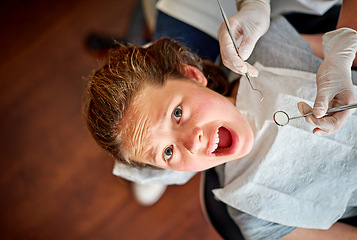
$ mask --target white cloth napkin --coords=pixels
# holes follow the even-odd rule
[[[198,172],[187,172],[164,169],[145,168],[139,169],[129,166],[123,164],[117,161],[114,161],[113,175],[123,178],[130,181],[142,184],[154,184],[177,185],[181,185],[186,183]]]
[[[272,116],[277,110],[282,110],[288,113],[291,117],[300,115],[296,105],[300,101],[304,101],[312,105],[316,94],[315,74],[294,70],[265,67],[258,63],[254,65],[260,72],[259,77],[252,79],[253,85],[264,93],[264,101],[259,103],[260,95],[252,90],[245,78],[241,78],[237,100],[237,107],[245,115],[252,127],[255,135],[255,141],[252,151],[244,158],[226,163],[224,181],[224,187],[213,191],[216,197],[227,204],[239,210],[264,220],[295,227],[327,229],[342,216],[348,206],[357,206],[357,113],[351,116],[338,132],[327,137],[316,136],[312,132],[313,127],[303,119],[293,120],[287,126],[279,127],[274,123]]]

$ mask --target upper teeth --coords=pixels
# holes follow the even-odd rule
[[[215,143],[211,152],[214,152],[218,147],[219,139],[219,135],[217,131],[215,138]]]

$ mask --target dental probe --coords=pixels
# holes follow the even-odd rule
[[[233,34],[233,32],[231,28],[226,15],[223,9],[219,0],[217,0],[223,18],[228,31],[234,46],[238,56],[240,58],[243,60],[240,56],[238,50],[238,45]],[[263,93],[258,89],[254,88],[251,82],[250,76],[248,72],[248,70],[245,74],[246,78],[247,78],[250,85],[252,89],[252,90],[257,91],[261,94],[261,98],[260,101],[263,101],[264,97]]]

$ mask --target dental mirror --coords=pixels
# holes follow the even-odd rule
[[[288,124],[290,120],[292,120],[309,116],[310,115],[312,115],[312,113],[310,113],[303,115],[290,118],[288,114],[286,112],[282,111],[278,111],[274,113],[273,118],[275,123],[279,126],[284,126]],[[351,105],[347,105],[331,108],[329,109],[326,114],[342,111],[354,108],[357,108],[357,104],[349,104]]]

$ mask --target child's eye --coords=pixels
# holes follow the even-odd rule
[[[176,122],[179,123],[182,115],[182,110],[181,106],[177,106],[174,110],[172,114],[173,117]]]
[[[173,154],[173,147],[171,144],[170,146],[166,147],[163,152],[163,158],[165,162],[166,162],[172,158]]]

